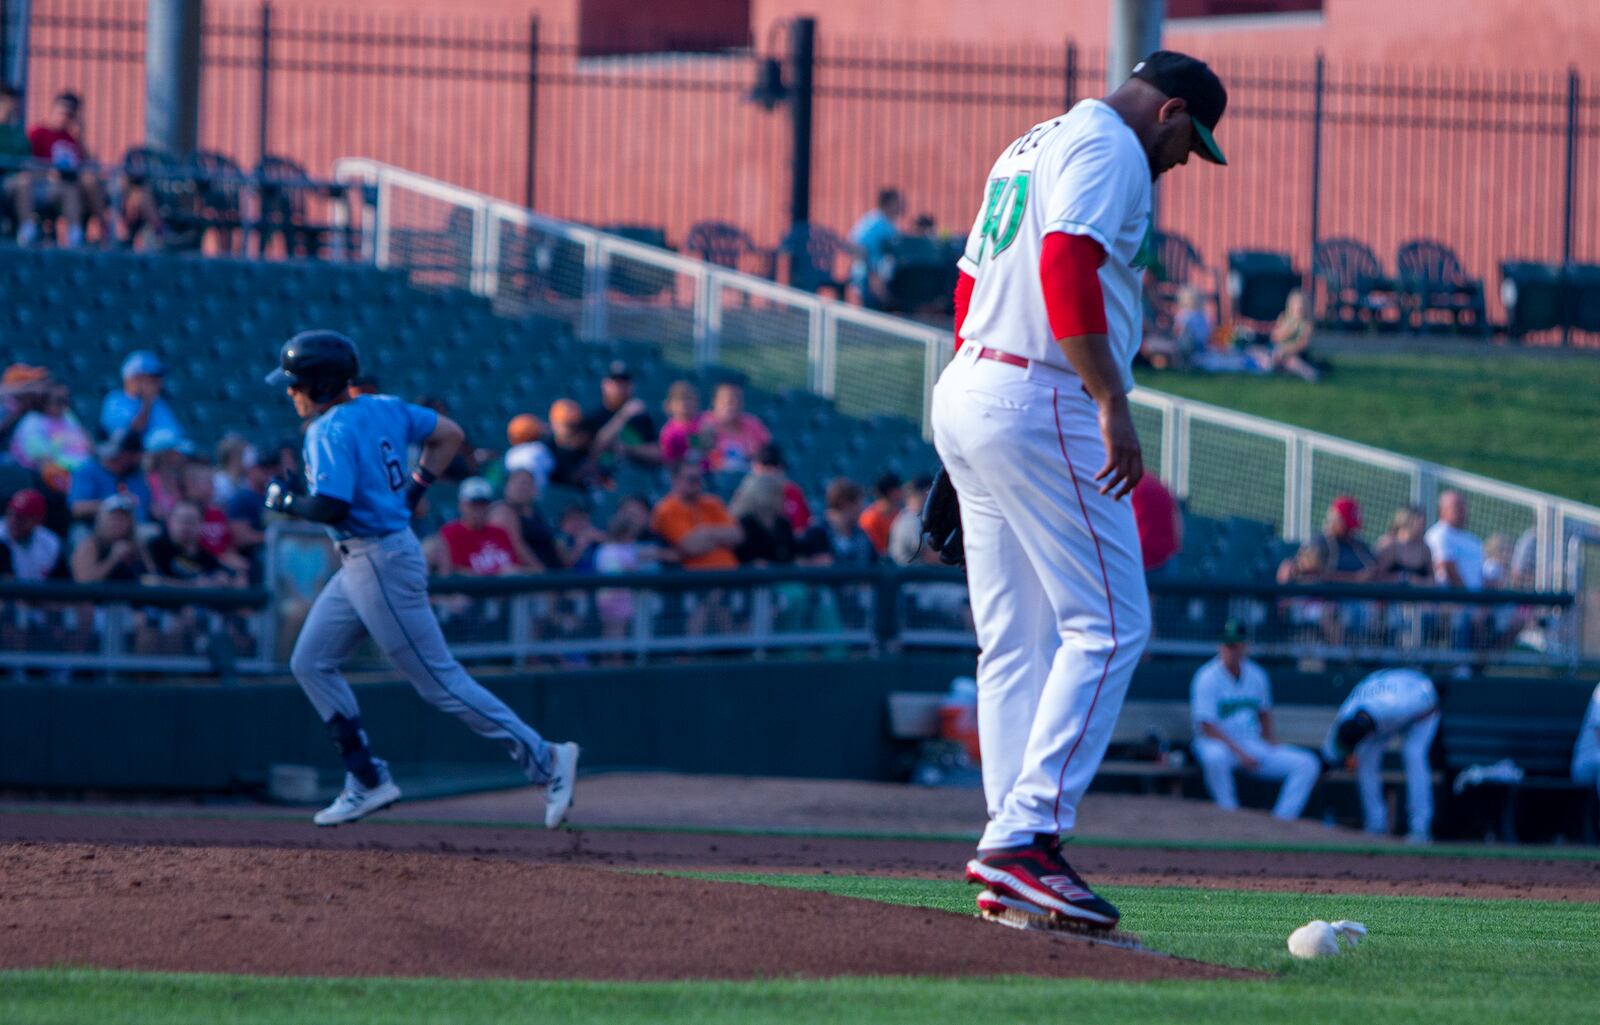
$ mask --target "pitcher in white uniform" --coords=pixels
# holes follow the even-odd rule
[[[1226,105],[1226,91],[1206,64],[1181,54],[1159,51],[1135,68],[1130,80],[1102,100],[1084,100],[1069,112],[1033,126],[1006,147],[991,167],[960,267],[956,300],[958,353],[937,382],[932,411],[936,447],[960,499],[970,597],[979,643],[979,729],[989,821],[967,878],[986,887],[978,902],[1003,899],[1026,905],[1041,917],[1109,929],[1118,910],[1091,892],[1061,856],[1058,835],[1074,827],[1076,807],[1100,763],[1150,625],[1139,542],[1127,496],[1144,471],[1128,401],[1131,361],[1141,340],[1141,291],[1154,179],[1194,154],[1222,164],[1212,132]]]
[[[1290,820],[1300,817],[1323,767],[1320,759],[1308,749],[1276,742],[1270,683],[1264,668],[1248,658],[1245,632],[1240,624],[1230,620],[1223,629],[1217,656],[1200,667],[1191,681],[1192,751],[1201,765],[1206,785],[1218,807],[1229,810],[1238,809],[1234,773],[1239,772],[1282,783],[1272,814],[1279,819]]]
[[[1390,741],[1399,736],[1406,780],[1409,842],[1429,843],[1434,809],[1432,776],[1428,756],[1440,722],[1440,703],[1434,683],[1419,670],[1403,668],[1376,671],[1359,682],[1341,706],[1324,742],[1324,759],[1331,764],[1341,764],[1355,773],[1363,809],[1364,829],[1371,833],[1388,833],[1390,828],[1382,792],[1381,758]]]

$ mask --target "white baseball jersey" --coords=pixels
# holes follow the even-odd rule
[[[1438,696],[1432,681],[1422,673],[1408,669],[1377,670],[1359,682],[1340,707],[1325,741],[1324,752],[1330,759],[1337,758],[1335,739],[1339,726],[1363,710],[1374,719],[1377,728],[1375,738],[1382,740],[1394,736],[1438,706]]]
[[[1591,700],[1574,750],[1573,767],[1574,776],[1578,774],[1581,766],[1586,767],[1600,761],[1600,737],[1596,737],[1600,729],[1600,686],[1597,686]]]
[[[1217,657],[1202,665],[1193,677],[1191,685],[1191,719],[1198,737],[1200,723],[1211,723],[1236,742],[1245,743],[1262,740],[1259,712],[1272,708],[1270,685],[1267,675],[1259,665],[1248,659],[1243,660],[1240,676],[1236,679]]]
[[[1135,134],[1116,112],[1100,100],[1084,100],[1062,115],[1034,126],[1004,150],[989,173],[984,200],[958,266],[976,280],[961,333],[965,340],[1070,371],[1070,366],[1051,331],[1041,285],[1039,261],[1045,235],[1057,231],[1093,238],[1108,254],[1099,271],[1111,348],[1123,370],[1125,387],[1132,387],[1130,367],[1142,337],[1141,291],[1146,239],[1150,229],[1152,181],[1149,162]]]

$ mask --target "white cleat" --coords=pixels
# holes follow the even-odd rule
[[[314,815],[313,822],[318,826],[335,826],[353,822],[393,804],[401,797],[401,790],[386,773],[377,786],[370,789],[365,788],[351,775],[347,773],[345,788],[331,804]]]
[[[556,829],[563,823],[573,803],[577,767],[580,751],[579,744],[568,742],[552,746],[552,771],[546,786],[545,825],[550,829]]]

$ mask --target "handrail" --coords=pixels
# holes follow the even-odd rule
[[[222,609],[265,609],[274,602],[275,596],[269,589],[165,586],[128,583],[83,583],[72,581],[11,581],[0,581],[0,598],[20,601],[114,603],[167,608],[198,606]]]

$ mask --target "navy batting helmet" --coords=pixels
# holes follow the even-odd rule
[[[283,345],[280,355],[280,366],[264,378],[268,384],[291,387],[302,391],[315,402],[327,402],[344,390],[359,371],[359,360],[355,344],[345,335],[330,330],[312,330],[299,333]]]

